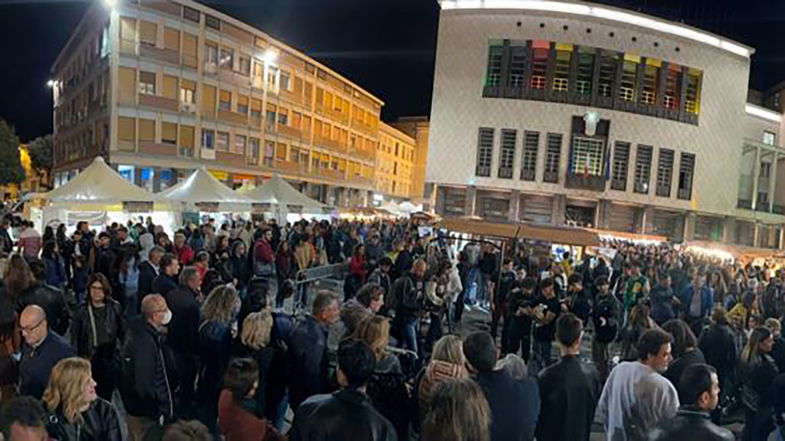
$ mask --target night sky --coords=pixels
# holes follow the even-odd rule
[[[425,115],[429,112],[439,8],[435,0],[203,0],[205,4],[248,23],[317,59],[381,98],[386,104],[383,115],[385,120],[408,115]],[[14,125],[23,141],[51,132],[51,102],[49,90],[45,86],[51,65],[90,2],[99,0],[0,0],[0,116]],[[756,48],[752,66],[751,88],[765,89],[785,79],[785,0],[602,0],[601,3],[619,6],[679,21],[727,36]]]

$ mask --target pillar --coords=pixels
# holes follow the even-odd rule
[[[466,216],[474,216],[476,212],[477,191],[475,186],[468,186],[466,189],[465,199],[464,214]]]
[[[760,164],[761,148],[758,146],[756,146],[754,163],[753,166],[753,176],[752,174],[753,183],[752,196],[751,207],[753,211],[757,211],[757,204],[758,194],[760,175]]]
[[[347,206],[347,189],[342,187],[340,187],[336,189],[336,205],[340,207],[344,207]]]
[[[557,226],[563,226],[566,221],[566,196],[562,194],[555,194],[553,197],[552,208],[551,221],[552,225]]]
[[[775,229],[775,225],[771,224],[773,225],[768,225],[768,235],[767,248],[778,248],[777,238],[777,232]]]
[[[774,209],[775,195],[777,176],[777,163],[779,155],[778,153],[774,152],[770,168],[769,177],[768,200],[769,198],[769,212],[773,213]]]
[[[433,212],[436,208],[436,201],[437,195],[438,185],[434,183],[425,183],[424,185],[423,206],[423,210],[427,212]]]
[[[756,221],[754,224],[753,231],[753,247],[758,247],[759,245],[760,228],[760,224]]]
[[[595,224],[596,228],[601,229],[609,229],[609,213],[611,209],[611,202],[606,199],[599,199],[597,205],[596,215],[595,220]]]
[[[133,179],[133,183],[138,186],[142,186],[142,167],[138,166],[134,166],[134,170],[133,175],[134,175]]]
[[[520,219],[520,203],[521,195],[519,190],[515,189],[516,190],[512,190],[509,202],[508,220],[514,222],[518,222]]]
[[[157,192],[161,191],[161,168],[157,167],[153,167],[153,192],[157,193]]]
[[[369,206],[369,202],[371,199],[371,192],[368,190],[361,190],[360,194],[361,198],[361,207],[365,207]]]
[[[722,242],[727,243],[733,243],[735,239],[735,235],[736,223],[735,217],[729,216],[725,218],[723,226]]]
[[[777,248],[780,250],[785,250],[785,226],[781,224],[778,229],[778,238]]]
[[[435,194],[435,213],[444,216],[446,209],[446,202],[447,192],[452,191],[452,189],[448,187],[444,187],[440,188],[435,188],[434,192]]]
[[[636,224],[636,231],[640,234],[651,234],[654,230],[653,226],[654,210],[654,206],[645,206],[640,208],[637,215],[639,223]]]
[[[697,215],[693,212],[687,212],[684,218],[684,222],[683,241],[690,241],[694,239],[694,235]]]

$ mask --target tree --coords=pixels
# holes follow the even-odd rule
[[[13,127],[7,124],[5,120],[0,119],[0,185],[15,184],[20,184],[25,178],[25,173],[20,161],[19,152],[20,142],[14,131]]]
[[[30,156],[32,168],[36,170],[43,170],[50,174],[53,164],[53,139],[51,134],[49,134],[35,139],[28,144],[27,148]]]

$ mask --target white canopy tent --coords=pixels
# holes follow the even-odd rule
[[[234,191],[211,175],[205,168],[200,167],[184,180],[158,194],[172,205],[175,210],[183,210],[206,211],[207,205],[219,211],[250,211],[251,205],[251,199]]]
[[[98,156],[93,162],[73,179],[61,186],[49,192],[32,195],[30,199],[38,199],[44,201],[41,221],[43,225],[62,222],[70,224],[77,220],[87,220],[97,224],[106,222],[110,218],[109,213],[116,213],[121,212],[152,213],[154,209],[154,204],[161,201],[161,197],[127,181],[108,165],[102,157]]]
[[[270,211],[274,212],[279,222],[285,222],[288,213],[316,214],[327,214],[331,207],[316,200],[310,198],[298,191],[278,175],[274,174],[271,178],[262,185],[253,189],[243,189],[243,195],[249,198],[256,204],[264,204],[269,205]]]

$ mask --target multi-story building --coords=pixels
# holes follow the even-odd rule
[[[54,100],[54,184],[59,185],[73,177],[97,155],[103,155],[123,176],[140,186],[156,191],[166,188],[196,168],[204,165],[219,179],[233,185],[277,173],[300,186],[303,191],[328,203],[341,205],[366,203],[374,184],[374,171],[380,136],[379,114],[384,102],[326,66],[238,20],[190,0],[104,0],[91,6],[59,55],[51,71]]]
[[[421,116],[419,117],[402,117],[395,121],[391,125],[413,138],[415,142],[413,165],[412,181],[410,197],[414,203],[418,203],[422,200],[424,193],[425,170],[428,154],[429,122],[428,117]]]
[[[390,199],[409,199],[412,191],[413,166],[416,143],[415,139],[390,125],[382,123],[380,127],[380,144],[376,156],[375,181],[376,191]]]
[[[611,230],[664,235],[676,240],[711,240],[773,248],[781,247],[785,215],[785,177],[785,151],[781,145],[782,115],[747,102],[751,48],[695,28],[612,7],[569,1],[441,0],[426,184],[427,199],[438,213],[449,216],[477,215],[490,220],[590,226]]]

